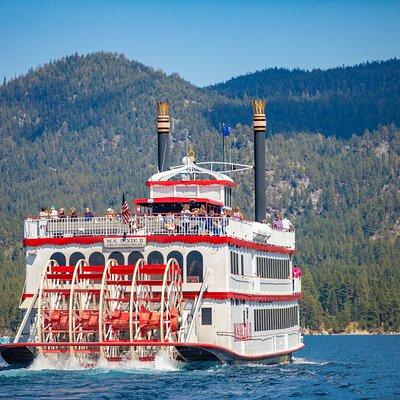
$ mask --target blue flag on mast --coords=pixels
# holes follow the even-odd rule
[[[222,124],[222,128],[220,133],[225,137],[225,136],[229,136],[231,132],[232,128],[229,126],[225,124]]]

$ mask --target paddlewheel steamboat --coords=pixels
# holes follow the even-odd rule
[[[107,216],[52,218],[29,218],[25,219],[26,279],[20,306],[24,315],[13,344],[0,345],[0,353],[6,362],[13,365],[28,365],[39,355],[49,358],[72,357],[88,367],[103,359],[113,362],[132,360],[151,361],[159,351],[164,351],[169,357],[187,362],[201,361],[278,363],[290,361],[292,353],[303,347],[299,323],[299,301],[301,297],[301,270],[292,263],[295,250],[295,232],[274,229],[264,222],[266,207],[265,174],[265,141],[266,121],[263,101],[257,99],[253,102],[254,166],[221,164],[218,171],[217,163],[196,163],[192,154],[183,158],[182,165],[169,168],[168,163],[168,144],[170,128],[169,108],[167,103],[158,103],[158,172],[147,181],[149,197],[134,200],[131,218],[111,218]],[[237,185],[232,178],[232,171],[255,170],[255,222],[232,218],[231,194]]]

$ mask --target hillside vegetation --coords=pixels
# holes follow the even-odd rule
[[[212,112],[212,119],[216,121],[220,118],[224,118],[232,124],[247,123],[249,117],[248,98],[265,98],[268,102],[268,112],[269,128],[271,132],[299,131],[320,132],[326,135],[334,135],[340,138],[348,138],[353,134],[360,134],[366,129],[374,129],[381,124],[395,123],[400,126],[400,60],[393,59],[388,61],[366,63],[351,67],[341,67],[325,70],[316,69],[309,71],[272,68],[238,77],[210,87],[210,92],[217,92],[235,100],[232,104],[223,104]]]
[[[371,119],[369,109],[360,104],[351,122],[341,117],[348,112],[338,93],[330,90],[335,85],[329,77],[333,70],[320,72],[286,71],[280,82],[270,86],[262,82],[234,85],[235,80],[208,89],[199,89],[174,74],[170,76],[116,54],[97,53],[84,56],[75,55],[48,64],[0,86],[0,244],[0,329],[15,328],[18,319],[17,306],[24,275],[24,257],[21,242],[24,215],[37,213],[41,206],[77,207],[80,212],[86,205],[101,213],[108,207],[119,209],[122,191],[130,198],[146,195],[145,181],[156,169],[155,102],[167,98],[171,104],[172,130],[171,163],[178,163],[185,153],[189,142],[194,143],[198,160],[221,159],[218,126],[237,117],[229,143],[232,160],[245,163],[252,163],[251,110],[247,96],[258,95],[272,99],[267,107],[270,131],[267,143],[268,212],[279,210],[288,214],[297,227],[298,260],[305,268],[302,322],[306,327],[342,330],[350,323],[357,322],[361,328],[400,330],[400,266],[399,175],[400,131],[393,123],[399,124],[399,64],[398,60],[337,69],[344,81],[340,89],[355,106],[361,96],[365,104],[380,104],[379,118]],[[310,94],[314,89],[331,95],[323,95],[326,108],[302,109],[302,120],[274,111],[274,97],[284,99],[287,93],[298,93],[297,85],[303,85]],[[240,185],[234,199],[251,218],[253,201],[252,178],[244,174],[237,177]],[[337,126],[337,132],[324,128],[328,109]],[[284,100],[288,111],[297,103]],[[361,135],[349,137],[352,132]]]

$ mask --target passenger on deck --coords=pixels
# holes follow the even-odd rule
[[[242,221],[244,218],[241,212],[239,207],[235,207],[234,212],[232,218],[232,220],[237,221]]]
[[[75,208],[73,207],[71,207],[70,210],[70,218],[73,219],[77,219],[77,212]]]
[[[212,210],[211,210],[207,219],[207,222],[206,227],[210,234],[211,235],[216,236],[220,235],[220,224],[219,217],[214,214],[216,213]]]
[[[45,236],[46,232],[47,222],[48,216],[49,218],[48,211],[45,207],[42,207],[42,208],[39,214],[39,219],[40,217],[39,224],[39,236],[41,237]]]
[[[272,228],[276,230],[281,230],[283,229],[281,216],[279,215],[281,214],[277,213],[275,214],[275,218],[272,225]]]
[[[45,207],[42,207],[42,208],[39,214],[40,219],[47,219],[48,217],[48,212]]]
[[[59,215],[58,216],[58,212],[55,207],[56,206],[51,206],[49,214],[49,218],[52,219],[58,219]]]
[[[182,233],[187,234],[189,230],[190,223],[190,219],[192,215],[191,210],[190,212],[189,204],[184,204],[181,213],[181,219]]]
[[[205,206],[202,204],[200,207],[200,208],[196,214],[196,217],[198,217],[199,225],[199,234],[204,234],[206,229],[206,224],[207,212]]]
[[[85,210],[84,217],[86,221],[91,221],[94,217],[93,213],[92,213],[88,207]]]
[[[66,217],[65,210],[64,208],[60,208],[58,213],[58,217],[61,219],[65,219]]]
[[[165,227],[168,233],[174,233],[175,231],[175,216],[171,213],[173,212],[168,212],[166,216],[165,217]]]
[[[226,228],[228,224],[228,214],[227,209],[223,207],[222,209],[221,218],[221,231],[223,235],[226,235]]]
[[[164,233],[165,231],[165,220],[162,214],[160,213],[158,213],[154,221],[154,228],[153,226],[154,232],[152,232],[156,234],[160,233]]]
[[[287,217],[285,217],[282,221],[282,227],[283,231],[287,231],[286,232],[290,231],[294,231],[294,227],[293,225]]]
[[[112,208],[108,208],[107,210],[106,217],[108,220],[112,220],[115,219],[116,216],[114,210]]]

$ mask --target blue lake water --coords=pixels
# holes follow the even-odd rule
[[[105,366],[89,370],[82,370],[69,364],[58,368],[51,368],[39,359],[31,368],[18,370],[0,369],[0,399],[83,399],[214,399],[268,399],[292,398],[297,399],[400,399],[400,336],[305,336],[305,349],[295,355],[293,364],[272,366],[251,364],[239,366],[208,365],[198,368],[173,363],[160,356],[154,366],[123,365],[116,368]]]

